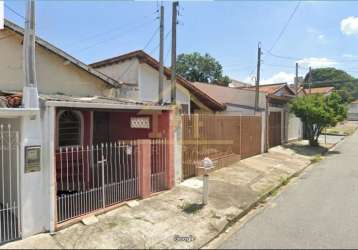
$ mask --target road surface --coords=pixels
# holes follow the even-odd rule
[[[264,209],[251,219],[221,244],[220,248],[358,248],[358,131],[342,142],[322,161],[308,170],[298,179],[291,184],[287,186],[285,190],[267,204]]]

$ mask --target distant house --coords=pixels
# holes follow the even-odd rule
[[[213,84],[198,82],[192,82],[192,85],[199,89],[207,95],[221,104],[225,105],[226,109],[219,112],[223,113],[239,113],[248,115],[255,114],[255,92],[251,89],[240,88],[236,88],[221,86]],[[259,95],[259,112],[263,112],[266,108],[266,98],[264,93],[260,92]]]
[[[281,144],[281,143],[294,140],[301,139],[303,135],[303,126],[301,120],[289,112],[288,102],[293,99],[296,95],[294,91],[289,87],[287,83],[275,83],[273,84],[259,85],[259,91],[265,93],[268,107],[269,114],[268,125],[268,130],[272,132],[268,134],[268,143],[269,147]],[[256,86],[252,86],[246,89],[254,90]],[[300,96],[303,92],[299,89],[299,94]]]
[[[305,90],[308,95],[313,94],[320,94],[326,96],[330,94],[335,91],[335,88],[333,87],[315,87],[313,88],[305,88]]]
[[[353,100],[355,101],[352,101],[349,105],[347,117],[347,120],[354,121],[358,121],[358,100]]]

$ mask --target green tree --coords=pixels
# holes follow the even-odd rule
[[[308,130],[308,136],[309,142],[311,146],[318,146],[318,138],[324,128],[336,126],[335,125],[339,122],[343,121],[346,117],[347,113],[347,108],[346,104],[342,101],[341,97],[337,93],[333,93],[330,95],[325,97],[322,95],[310,95],[296,98],[292,101],[291,105],[291,109],[294,114],[301,119],[306,126]]]
[[[342,98],[345,102],[349,102],[353,99],[358,99],[358,80],[353,77],[346,72],[332,67],[327,68],[318,68],[312,70],[312,87],[320,87],[333,86],[338,91]],[[307,73],[305,77],[305,87],[308,87],[309,77],[309,73]]]
[[[186,79],[190,81],[194,81],[203,82],[221,85],[227,86],[231,81],[229,77],[223,75],[223,69],[221,64],[214,58],[207,54],[202,55],[197,52],[189,54],[182,54],[178,55],[177,59],[177,63],[176,70],[177,68],[177,73]]]

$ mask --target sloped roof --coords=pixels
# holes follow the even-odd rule
[[[273,84],[268,84],[260,85],[259,87],[259,91],[268,94],[272,95],[274,94],[283,88],[287,88],[288,91],[292,93],[293,96],[295,94],[293,90],[286,84],[288,83],[275,83]],[[243,88],[246,89],[255,89],[255,86],[250,86],[252,87]]]
[[[115,57],[96,62],[89,65],[94,68],[98,68],[113,64],[118,63],[134,58],[138,58],[141,62],[146,63],[154,69],[159,70],[159,62],[151,56],[142,50],[137,50],[132,52]],[[213,110],[225,110],[225,105],[224,105],[202,91],[190,82],[177,74],[177,82],[187,89],[197,98],[208,107]],[[171,77],[171,70],[164,66],[164,73],[167,78]]]
[[[97,96],[86,97],[55,94],[46,94],[40,93],[39,96],[40,101],[44,103],[48,103],[48,102],[56,104],[55,106],[68,106],[72,107],[81,105],[85,105],[86,108],[99,108],[105,106],[105,108],[111,108],[132,109],[134,108],[139,109],[145,109],[166,110],[171,109],[171,105],[159,105],[155,102],[145,101],[140,101],[128,99],[120,98],[113,98],[109,97]],[[21,107],[22,103],[22,92],[2,91],[0,93],[0,106],[3,107],[13,108],[17,108]]]
[[[36,43],[46,49],[59,56],[75,65],[81,69],[98,78],[102,80],[107,84],[113,87],[120,87],[121,83],[94,69],[82,62],[68,54],[62,50],[49,43],[42,39],[36,36]],[[24,35],[24,29],[8,20],[4,19],[4,27],[9,29],[13,31],[22,36]]]
[[[192,82],[192,84],[205,93],[217,101],[224,105],[227,105],[239,107],[247,109],[253,109],[253,103],[251,103],[247,101],[252,99],[248,98],[248,94],[253,94],[254,91],[250,89],[235,88],[222,86],[217,85],[213,84],[198,82]]]
[[[309,89],[311,90],[307,89],[306,88],[306,92],[310,93],[311,94],[327,94],[332,92],[336,88],[332,87],[317,87],[313,88]]]

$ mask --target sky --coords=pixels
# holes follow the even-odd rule
[[[295,70],[295,63],[299,62],[299,75],[304,76],[310,67],[334,67],[345,70],[353,76],[358,77],[358,2],[350,1],[300,1],[180,1],[177,34],[177,54],[195,52],[208,53],[221,63],[225,74],[234,79],[252,83],[256,74],[257,46],[260,41],[262,49],[261,83],[293,82]],[[159,57],[159,17],[158,9],[161,3],[165,6],[165,64],[170,66],[171,24],[171,2],[167,1],[64,1],[36,0],[36,9],[37,35],[86,63],[90,63],[139,49],[143,49],[155,58]],[[25,0],[5,0],[5,17],[24,27]]]

